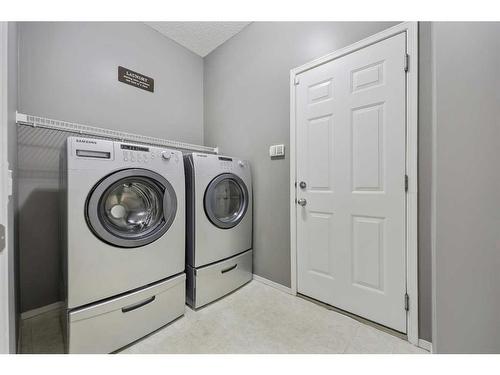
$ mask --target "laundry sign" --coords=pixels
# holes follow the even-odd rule
[[[119,81],[136,87],[150,92],[154,92],[154,79],[137,72],[131,70],[118,65],[118,79]]]

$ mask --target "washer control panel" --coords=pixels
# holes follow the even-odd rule
[[[131,145],[125,144],[121,144],[120,147],[122,151],[123,156],[123,161],[127,162],[136,163],[142,163],[146,164],[158,160],[165,162],[173,161],[178,162],[179,158],[178,153],[168,150],[151,149],[147,147],[143,146]]]

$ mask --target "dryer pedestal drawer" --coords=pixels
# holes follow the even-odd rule
[[[188,266],[187,269],[188,277],[187,302],[191,307],[198,308],[219,298],[229,293],[248,282],[252,279],[252,249],[248,251],[217,263],[195,269]]]
[[[185,308],[185,273],[116,298],[82,308],[70,311],[68,315],[68,353],[110,353],[139,339],[183,315]]]

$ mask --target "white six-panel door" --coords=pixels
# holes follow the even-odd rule
[[[297,201],[299,205],[297,212],[297,286],[298,292],[402,332],[406,332],[405,294],[406,290],[405,261],[405,74],[404,64],[406,49],[406,34],[402,33],[321,65],[298,75],[296,90]]]

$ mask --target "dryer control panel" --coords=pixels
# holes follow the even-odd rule
[[[222,173],[231,173],[243,178],[251,179],[251,166],[250,162],[241,158],[216,154],[194,153],[190,153],[191,157],[189,158],[193,172],[197,176],[207,176],[210,180]]]
[[[233,171],[236,169],[244,168],[246,166],[246,162],[242,160],[238,160],[230,157],[220,156],[218,156],[219,162],[220,167],[225,171]]]

